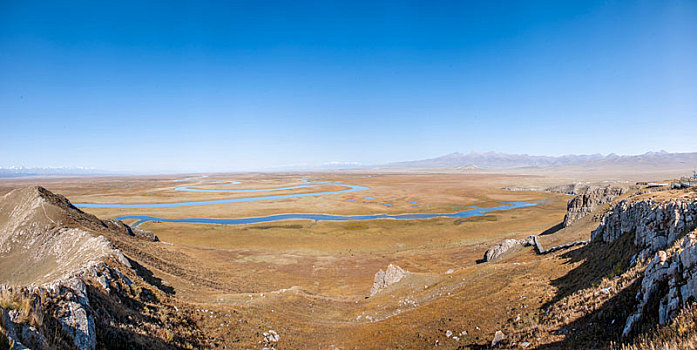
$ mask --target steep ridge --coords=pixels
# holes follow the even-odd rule
[[[692,276],[697,275],[697,243],[694,233],[686,234],[697,227],[697,197],[692,193],[688,193],[678,198],[663,199],[650,197],[631,201],[622,201],[604,216],[600,225],[593,231],[591,239],[610,243],[619,239],[624,235],[633,235],[633,242],[639,252],[632,259],[633,263],[647,261],[641,282],[641,287],[636,297],[638,304],[634,313],[626,321],[622,335],[627,336],[639,321],[646,318],[658,318],[658,323],[664,325],[682,309],[688,305],[688,300],[693,301],[697,298],[697,280]],[[659,306],[658,310],[648,310],[648,306],[652,304],[652,300],[658,301]]]
[[[509,329],[508,347],[515,348],[515,343],[528,342],[534,347],[549,349],[566,348],[594,348],[615,347],[621,343],[628,349],[691,348],[697,343],[697,334],[690,330],[697,326],[697,315],[693,312],[697,299],[697,194],[695,190],[648,192],[639,191],[619,200],[609,209],[596,209],[592,216],[602,215],[596,228],[591,231],[589,244],[581,248],[560,253],[555,258],[578,265],[562,278],[551,282],[558,288],[556,293],[539,311],[538,320],[534,325],[520,329]]]
[[[586,183],[575,183],[573,184],[556,186],[545,189],[545,191],[575,195],[567,204],[567,211],[562,222],[558,227],[558,229],[566,228],[577,222],[583,218],[602,209],[606,205],[612,202],[629,191],[629,187],[614,185],[594,185]],[[479,262],[485,262],[495,260],[502,256],[514,248],[532,246],[537,254],[542,255],[580,245],[588,244],[588,240],[578,240],[560,244],[545,249],[541,243],[539,235],[531,235],[521,240],[507,239],[489,248],[485,253],[483,259]]]
[[[687,230],[695,228],[697,213],[697,201],[694,197],[694,193],[689,193],[678,198],[674,197],[662,197],[644,196],[622,201],[604,215],[599,226],[591,233],[591,241],[600,240],[607,243],[613,242],[625,234],[633,235],[634,244],[641,250],[639,259],[647,257],[659,250],[667,247],[685,234]]]
[[[567,204],[567,213],[564,218],[563,224],[564,228],[569,226],[578,220],[594,211],[599,207],[610,202],[623,194],[628,190],[625,187],[607,185],[603,186],[589,186],[582,191]]]
[[[103,236],[96,236],[79,227],[81,223],[116,228],[124,230],[126,225],[120,226],[114,222],[106,223],[75,208],[63,197],[55,195],[40,187],[30,187],[10,192],[0,200],[0,281],[12,285],[26,285],[31,284],[40,285],[71,276],[83,268],[88,268],[106,258],[114,258],[126,266],[130,266],[125,257]]]
[[[0,198],[0,340],[0,345],[22,350],[25,345],[34,349],[160,348],[196,346],[200,336],[186,315],[179,313],[172,300],[139,276],[129,259],[113,243],[131,246],[156,241],[156,237],[146,232],[136,231],[118,220],[101,220],[74,207],[65,197],[54,194],[41,187],[34,186],[15,190]]]

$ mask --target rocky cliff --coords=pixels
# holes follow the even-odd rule
[[[675,244],[671,249],[658,251],[648,264],[645,270],[640,290],[637,294],[638,305],[635,312],[627,319],[623,333],[626,337],[637,322],[641,321],[642,317],[646,316],[648,306],[652,300],[658,301],[658,309],[657,316],[659,324],[664,325],[678,314],[680,310],[697,301],[697,240],[694,232],[684,237],[679,244]]]
[[[25,345],[33,349],[94,349],[99,347],[148,348],[161,348],[193,346],[192,337],[180,337],[168,336],[164,329],[180,329],[190,327],[188,318],[177,314],[175,306],[163,302],[167,297],[140,277],[132,267],[131,261],[114,245],[113,241],[139,243],[156,241],[156,237],[133,229],[118,220],[102,220],[75,207],[64,197],[35,186],[15,190],[0,198],[0,339],[0,347],[4,345],[13,349],[24,349]],[[162,322],[163,317],[169,320],[167,324]]]
[[[574,241],[545,249],[541,243],[538,235],[530,235],[522,240],[507,239],[493,246],[487,250],[481,262],[489,262],[497,259],[512,249],[520,246],[525,247],[532,246],[537,254],[542,255],[550,253],[559,250],[570,248],[579,245],[584,245],[588,243],[588,241]]]
[[[591,240],[601,240],[607,243],[614,241],[624,234],[632,234],[634,243],[641,252],[640,258],[648,257],[657,251],[666,248],[691,229],[695,227],[697,216],[697,201],[687,197],[683,199],[678,198],[656,199],[650,197],[630,200],[624,200],[620,202],[603,216],[599,225],[591,234]]]
[[[609,203],[627,191],[627,189],[623,187],[606,185],[608,186],[589,186],[580,191],[580,193],[570,200],[567,205],[567,213],[564,218],[562,226],[567,227],[578,220],[594,211],[603,205]]]
[[[623,335],[628,335],[634,328],[637,323],[648,318],[656,318],[660,324],[665,324],[677,314],[690,301],[694,301],[697,296],[697,242],[694,232],[687,234],[697,226],[697,198],[692,194],[686,194],[676,198],[641,198],[622,201],[604,215],[599,226],[593,231],[591,237],[591,241],[611,243],[626,235],[630,235],[638,253],[632,258],[632,264],[646,264],[640,289],[636,296],[637,305],[633,314],[626,320]],[[657,302],[659,310],[649,307]]]

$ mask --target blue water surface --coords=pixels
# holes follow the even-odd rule
[[[174,223],[199,223],[214,224],[235,225],[261,223],[286,220],[299,219],[303,219],[319,221],[349,221],[368,220],[385,219],[408,220],[438,218],[464,218],[481,215],[494,211],[530,207],[540,205],[540,201],[526,201],[522,202],[506,202],[501,206],[489,208],[485,208],[473,207],[470,209],[454,213],[428,213],[402,214],[346,215],[316,214],[282,214],[258,217],[240,218],[192,218],[170,219],[151,216],[139,215],[129,215],[116,217],[121,220],[130,219],[135,219],[139,220],[133,226],[139,225],[145,222],[152,221]]]
[[[501,206],[490,208],[480,208],[475,206],[463,207],[468,209],[453,213],[426,213],[406,214],[342,215],[320,214],[282,214],[259,217],[237,218],[188,218],[172,219],[141,215],[126,215],[117,217],[118,220],[133,219],[139,220],[132,226],[140,225],[145,222],[151,221],[177,223],[200,223],[233,225],[261,223],[285,220],[302,219],[320,221],[348,221],[386,219],[405,220],[426,219],[442,217],[447,218],[463,218],[481,215],[493,211],[529,207],[539,205],[540,201],[524,201],[522,202],[505,202]],[[327,181],[321,182],[310,182],[306,179],[301,179],[302,185],[275,188],[240,190],[229,190],[194,188],[187,186],[175,187],[176,191],[203,192],[259,192],[276,191],[318,186],[331,186],[345,188],[332,191],[324,191],[309,193],[274,195],[201,201],[189,201],[165,203],[135,204],[105,203],[76,203],[75,206],[83,208],[163,208],[248,202],[277,199],[295,198],[345,193],[368,190],[368,187]],[[227,185],[241,184],[237,181],[228,181]],[[392,208],[392,201],[386,201],[384,205]],[[199,185],[196,187],[211,186],[221,186],[217,185]],[[364,199],[375,199],[367,195]],[[416,207],[416,202],[410,202]]]
[[[342,187],[346,189],[331,191],[323,191],[310,193],[288,194],[225,199],[215,200],[160,203],[124,204],[116,203],[75,203],[74,205],[81,208],[119,208],[130,209],[153,208],[163,208],[193,206],[248,202],[265,200],[295,198],[317,196],[332,194],[347,193],[366,190],[370,188],[363,186],[326,182],[314,182],[301,185],[277,188],[246,190],[227,190],[209,189],[191,188],[188,186],[176,187],[175,191],[206,192],[258,192],[275,191],[307,187],[324,186]],[[229,184],[240,184],[236,181],[230,181]],[[302,178],[303,182],[307,182],[307,180]]]

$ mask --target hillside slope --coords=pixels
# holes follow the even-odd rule
[[[590,242],[587,246],[562,253],[560,257],[576,266],[564,276],[551,282],[558,288],[556,294],[537,311],[539,321],[525,327],[508,328],[509,337],[503,347],[516,348],[523,342],[533,348],[550,349],[585,348],[606,348],[616,344],[635,349],[676,349],[695,348],[697,337],[694,333],[697,321],[694,311],[696,297],[697,253],[695,236],[697,225],[697,192],[693,190],[674,190],[670,191],[645,192],[640,191],[621,198],[609,207],[593,214],[601,217],[595,229],[587,231]]]
[[[159,348],[175,348],[197,346],[200,337],[195,327],[185,314],[181,313],[168,296],[143,279],[133,267],[134,261],[127,258],[114,244],[155,242],[156,238],[143,232],[136,232],[118,220],[101,220],[76,208],[64,197],[50,192],[41,187],[34,186],[15,190],[0,198],[0,305],[0,348],[24,349],[24,345],[34,349]]]

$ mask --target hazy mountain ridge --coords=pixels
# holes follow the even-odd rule
[[[0,167],[0,177],[14,177],[37,176],[73,175],[97,175],[110,173],[107,171],[90,168],[78,167],[34,167],[12,166],[10,167]]]
[[[483,169],[545,168],[552,167],[599,167],[636,166],[660,168],[684,168],[697,167],[697,152],[691,153],[670,153],[663,151],[659,152],[650,152],[639,155],[622,155],[610,154],[605,156],[600,154],[581,155],[545,156],[533,156],[525,154],[508,154],[495,152],[462,154],[458,152],[435,158],[421,160],[390,163],[382,166],[386,168],[407,168],[411,169],[424,168],[446,168],[475,167]]]

